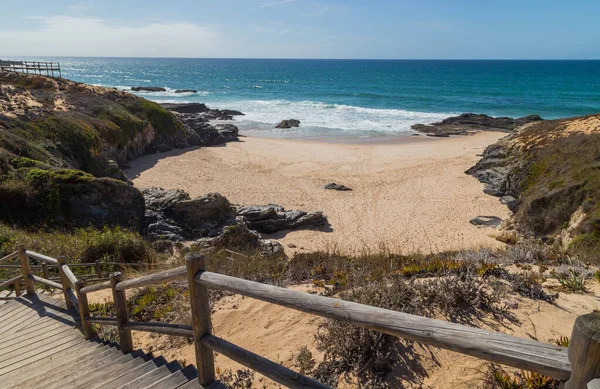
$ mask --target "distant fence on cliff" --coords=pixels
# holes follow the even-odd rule
[[[31,74],[36,74],[54,77],[58,74],[58,77],[62,77],[61,70],[59,62],[49,62],[27,61],[13,61],[0,59],[0,71],[7,71]]]

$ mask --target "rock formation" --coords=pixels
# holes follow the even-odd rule
[[[329,183],[324,186],[324,189],[330,190],[343,191],[351,191],[352,189],[340,184],[338,184],[331,182],[333,183]]]
[[[287,120],[284,120],[282,121],[274,127],[277,128],[288,129],[294,127],[299,127],[300,123],[300,121],[295,119],[291,119]]]
[[[500,117],[496,118],[487,115],[470,113],[466,113],[461,115],[447,118],[439,122],[427,125],[423,124],[416,124],[410,127],[414,130],[425,133],[429,136],[446,137],[453,135],[467,135],[477,131],[495,131],[508,132],[526,124],[543,120],[539,115],[532,115],[516,119],[505,117]]]
[[[234,116],[244,116],[242,112],[234,110],[209,109],[205,104],[199,103],[184,103],[180,104],[168,103],[162,103],[162,107],[170,111],[182,114],[196,114],[197,117],[210,120],[232,120]]]
[[[174,93],[197,93],[198,91],[199,90],[189,89],[178,89],[177,91],[176,89]]]
[[[131,87],[131,90],[134,91],[139,91],[158,92],[166,92],[166,88],[162,87],[145,87],[141,86],[143,87]]]

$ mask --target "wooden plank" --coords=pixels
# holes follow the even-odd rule
[[[561,347],[517,337],[439,320],[408,314],[327,297],[323,297],[208,272],[204,272],[196,277],[196,281],[208,286],[241,294],[246,296],[328,318],[339,320],[395,336],[450,350],[494,362],[555,377],[561,380],[567,380],[572,372],[566,350]]]
[[[315,380],[293,371],[279,364],[269,360],[213,335],[208,334],[202,337],[202,343],[206,346],[219,353],[222,354],[235,361],[258,372],[263,375],[289,388],[297,389],[308,388],[331,389],[331,388]]]
[[[104,325],[108,325],[117,326],[118,322],[116,318],[108,318],[94,317],[92,316],[87,318],[86,319],[87,322],[92,323]]]
[[[63,290],[62,285],[52,281],[45,278],[40,277],[33,275],[32,276],[34,280],[34,281],[60,290]]]
[[[34,309],[26,309],[18,311],[16,314],[11,316],[9,320],[3,321],[0,327],[0,337],[6,337],[6,335],[11,334],[17,331],[30,321],[37,318],[41,317],[43,315],[44,309],[41,304]]]
[[[131,331],[124,328],[123,325],[127,323],[128,319],[128,309],[125,291],[116,290],[116,286],[121,282],[122,277],[122,273],[117,272],[110,275],[113,299],[117,322],[117,330],[119,334],[119,338],[121,350],[126,353],[133,351],[133,343]]]
[[[186,266],[176,268],[163,271],[148,275],[133,279],[123,281],[119,282],[116,286],[116,290],[123,291],[127,289],[140,287],[163,282],[179,279],[184,279],[186,276]]]
[[[142,376],[131,382],[118,387],[118,389],[144,389],[148,386],[153,384],[158,381],[170,375],[176,369],[178,364],[176,362],[172,362],[166,365],[161,366],[153,371]]]
[[[573,327],[568,349],[569,359],[572,365],[572,372],[571,376],[564,386],[565,389],[586,389],[590,381],[596,378],[600,378],[600,313],[591,313],[578,316]]]
[[[36,352],[46,350],[51,348],[55,345],[61,344],[69,340],[81,339],[81,334],[76,331],[70,331],[66,333],[60,333],[38,338],[33,344],[23,345],[18,344],[7,348],[0,353],[0,368],[12,363],[13,360],[20,358],[30,352]]]
[[[61,375],[65,369],[72,369],[75,365],[73,361],[81,362],[81,367],[87,360],[95,359],[107,352],[108,346],[96,343],[82,343],[68,349],[23,366],[8,373],[0,376],[3,383],[8,386],[31,388],[43,387],[43,381],[48,380],[47,373],[51,371],[53,375]]]
[[[22,244],[18,246],[19,257],[22,270],[22,274],[24,278],[24,281],[26,288],[28,294],[34,294],[35,292],[33,281],[30,277],[31,272],[29,260],[28,256],[26,255],[26,251],[25,246]]]
[[[49,389],[51,388],[60,389],[71,387],[88,388],[95,382],[99,382],[109,377],[119,376],[128,372],[145,363],[148,359],[148,357],[140,356],[127,361],[123,360],[118,360],[114,363],[110,363],[95,370],[86,370],[86,374],[68,382],[61,380],[59,384],[55,386],[45,386]]]
[[[87,322],[85,319],[90,316],[89,306],[88,302],[87,295],[83,293],[81,293],[81,289],[86,285],[84,280],[79,280],[75,285],[79,309],[81,324],[85,339],[91,339],[93,333],[91,323]]]
[[[54,258],[35,252],[27,250],[26,254],[30,256],[43,261],[47,263],[56,265],[58,264],[58,260]]]
[[[201,337],[212,334],[211,311],[208,296],[208,291],[206,286],[195,282],[195,277],[205,271],[205,262],[203,256],[195,253],[190,253],[186,255],[186,263],[188,286],[190,300],[193,332],[194,343],[195,347],[196,367],[198,371],[198,382],[203,385],[211,383],[215,380],[214,355],[211,349],[201,343]]]
[[[44,358],[50,355],[52,355],[86,341],[82,338],[79,339],[71,340],[58,344],[44,351],[40,352],[33,352],[27,355],[22,356],[23,358],[11,364],[4,367],[0,368],[0,376],[6,373],[19,368],[22,366],[30,364],[30,363]]]
[[[58,269],[61,282],[63,289],[63,293],[66,306],[68,309],[73,308],[73,304],[69,296],[68,291],[71,287],[70,281],[65,271],[66,265],[65,267],[66,260],[64,256],[58,257]]]
[[[78,279],[74,274],[67,264],[66,263],[60,266],[72,285],[74,285],[77,283]]]
[[[164,334],[168,335],[188,337],[193,337],[193,331],[191,326],[178,324],[170,324],[154,322],[142,322],[128,321],[123,327],[126,329],[131,330]]]
[[[19,281],[24,277],[21,275],[14,277],[5,281],[0,284],[0,288],[4,288],[13,284],[17,281]]]
[[[151,385],[146,387],[146,389],[159,389],[176,388],[184,384],[193,379],[197,382],[197,371],[193,365],[188,365],[183,369],[175,372]]]
[[[157,364],[154,360],[150,360],[128,371],[123,372],[119,375],[113,374],[105,379],[94,383],[89,386],[89,389],[102,388],[116,388],[124,384],[126,384],[140,377],[157,369],[162,364]]]
[[[100,290],[109,289],[111,288],[111,284],[110,281],[105,281],[107,282],[103,282],[96,284],[92,285],[83,287],[80,291],[85,294],[95,292]]]
[[[15,251],[1,258],[0,259],[0,263],[6,261],[17,258],[19,256],[19,252],[17,251]]]
[[[59,324],[52,326],[46,325],[36,329],[36,330],[6,339],[2,339],[0,346],[0,357],[10,349],[16,345],[22,348],[26,347],[39,341],[53,336],[59,334],[65,334],[69,332],[73,332],[74,328]],[[15,335],[20,334],[18,331]]]
[[[37,299],[34,301],[24,300],[24,297],[20,297],[15,299],[8,304],[3,305],[0,309],[0,328],[2,322],[6,321],[13,315],[18,311],[25,310],[28,308],[32,308],[37,305],[41,305],[43,303]]]

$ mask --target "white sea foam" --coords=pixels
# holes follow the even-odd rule
[[[245,100],[241,101],[229,101],[221,103],[209,103],[209,107],[237,109],[246,114],[236,119],[241,130],[252,131],[269,132],[278,136],[367,136],[391,134],[409,134],[411,125],[419,123],[427,123],[439,121],[456,113],[436,113],[422,112],[394,109],[377,109],[309,101],[296,102],[281,100]],[[302,125],[298,128],[288,129],[273,129],[274,125],[282,120],[292,118],[300,120]]]
[[[207,91],[189,92],[179,93],[175,93],[176,89],[165,87],[166,91],[162,92],[139,91],[131,92],[131,87],[125,87],[119,86],[118,89],[124,90],[141,96],[150,99],[153,97],[165,98],[174,97],[178,97],[182,98],[188,96],[207,96],[212,93]],[[163,101],[163,99],[160,100]]]

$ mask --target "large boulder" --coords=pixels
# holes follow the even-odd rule
[[[466,113],[458,116],[449,117],[439,122],[428,124],[416,124],[411,127],[413,130],[425,133],[430,136],[445,137],[452,135],[467,135],[475,131],[495,131],[508,132],[513,130],[526,124],[543,120],[539,115],[532,115],[516,119],[507,117],[494,117],[482,114]]]
[[[169,103],[162,103],[162,107],[170,111],[186,114],[195,114],[200,117],[210,120],[232,120],[234,116],[240,116],[244,115],[242,112],[234,110],[223,109],[225,110],[217,109],[212,109],[201,103],[183,103],[179,104]]]
[[[296,119],[287,119],[289,120],[284,120],[275,126],[277,128],[288,129],[294,127],[299,127],[300,123],[300,121]]]
[[[248,222],[249,227],[263,233],[272,233],[283,230],[295,229],[309,226],[316,227],[326,223],[326,218],[321,211],[308,212],[297,210],[286,210],[280,206],[273,203],[268,205],[248,206],[236,207],[236,214],[245,218]]]
[[[131,90],[134,91],[139,91],[158,92],[166,92],[166,88],[162,87],[145,87],[141,86],[143,87],[132,87]]]

